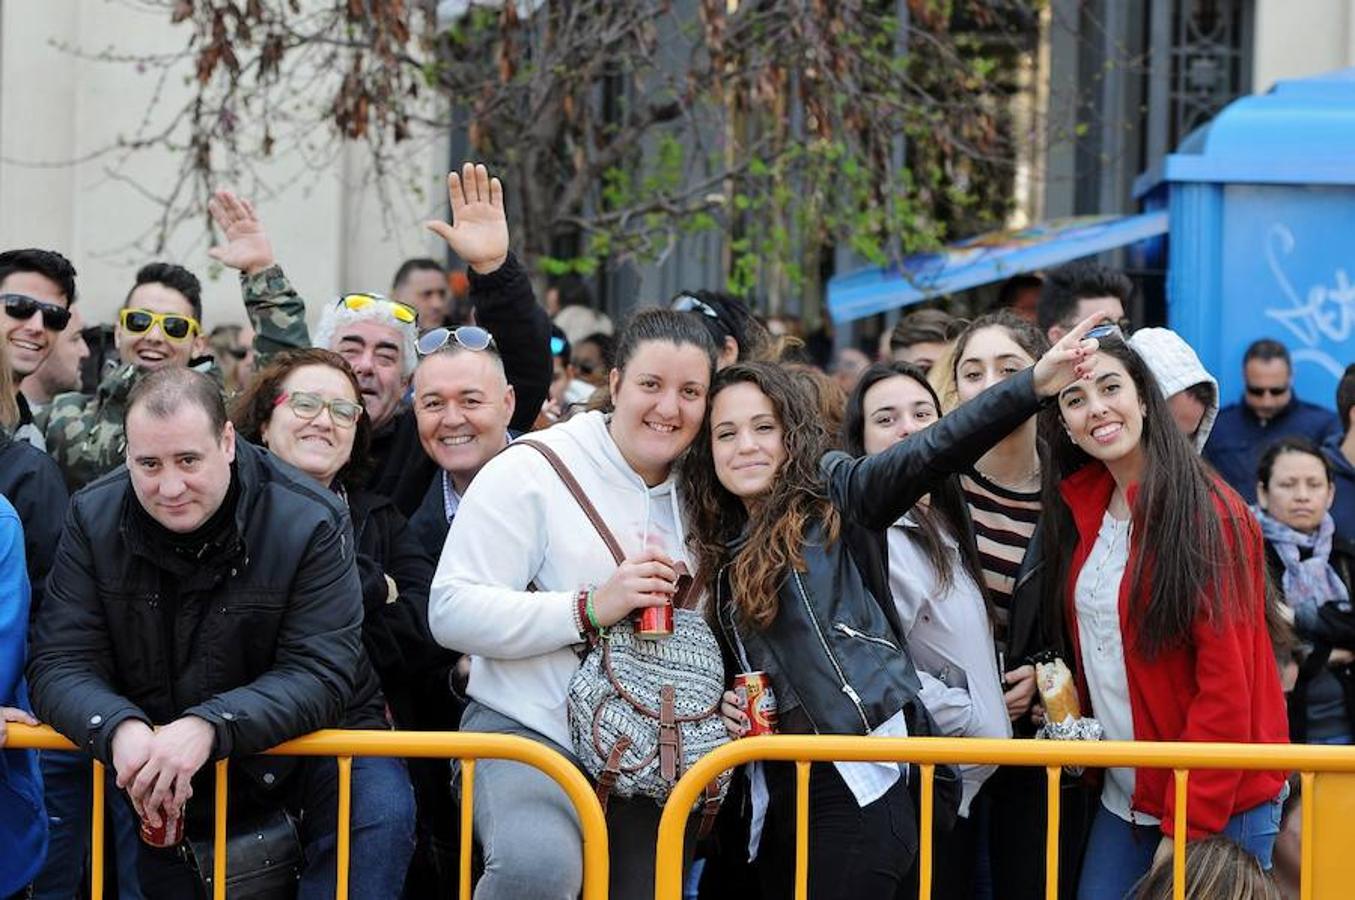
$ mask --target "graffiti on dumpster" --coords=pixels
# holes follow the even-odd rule
[[[1320,366],[1339,380],[1346,366],[1321,347],[1325,343],[1345,343],[1355,332],[1355,287],[1344,268],[1336,268],[1329,283],[1314,283],[1307,286],[1306,295],[1301,296],[1285,271],[1281,260],[1294,252],[1297,242],[1291,229],[1283,223],[1273,223],[1266,233],[1266,256],[1268,265],[1282,295],[1289,305],[1267,308],[1264,315],[1284,325],[1303,345],[1290,351],[1295,364],[1307,362]]]

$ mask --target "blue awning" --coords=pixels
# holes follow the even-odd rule
[[[830,278],[827,288],[828,306],[832,319],[841,324],[929,299],[1005,279],[1017,274],[1035,271],[1165,234],[1169,224],[1166,210],[1127,216],[1089,216],[1058,219],[1023,228],[989,233],[962,241],[939,251],[914,254],[895,266],[869,269]]]

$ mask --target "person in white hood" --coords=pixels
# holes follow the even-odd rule
[[[1205,368],[1193,348],[1177,333],[1167,328],[1153,327],[1138,329],[1128,340],[1129,345],[1141,356],[1154,376],[1167,402],[1179,430],[1192,441],[1197,453],[1202,452],[1220,410],[1218,382]]]
[[[462,719],[462,730],[519,734],[571,756],[566,707],[567,686],[579,664],[578,649],[591,625],[581,614],[580,596],[592,591],[587,614],[605,628],[644,607],[669,603],[682,567],[691,568],[672,465],[696,437],[706,412],[706,396],[715,370],[716,350],[707,330],[693,317],[663,309],[638,312],[621,336],[609,381],[613,412],[589,412],[532,436],[558,454],[628,554],[619,568],[582,509],[543,456],[530,448],[508,448],[483,467],[462,498],[432,584],[429,612],[432,635],[441,645],[470,654],[469,705]],[[474,824],[484,852],[485,872],[476,890],[476,899],[577,897],[581,884],[581,839],[576,814],[561,789],[543,773],[519,763],[485,759],[476,766]],[[612,799],[608,806],[612,896],[651,896],[659,806],[650,801]]]

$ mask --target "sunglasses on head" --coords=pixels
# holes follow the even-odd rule
[[[673,311],[682,312],[695,312],[713,319],[720,320],[720,315],[712,306],[696,297],[687,294],[683,294],[674,299],[670,307]]]
[[[420,336],[417,343],[418,353],[422,356],[433,354],[450,343],[454,343],[464,349],[474,351],[497,350],[497,346],[490,332],[477,326],[463,326],[455,328],[440,327],[432,329]]]
[[[373,293],[354,293],[341,296],[336,305],[341,306],[353,311],[360,311],[376,305],[385,305],[393,317],[398,321],[405,324],[416,324],[418,315],[417,309],[408,304]]]
[[[190,338],[201,331],[199,323],[193,317],[174,314],[159,313],[139,308],[125,308],[119,312],[120,324],[124,331],[133,334],[142,334],[147,332],[153,327],[158,325],[165,337],[172,342],[181,342]]]
[[[1245,388],[1247,393],[1254,397],[1261,397],[1268,394],[1272,397],[1281,397],[1291,389],[1288,387],[1264,387],[1247,384]]]
[[[274,402],[274,408],[286,403],[294,414],[306,420],[316,419],[322,410],[328,409],[331,420],[335,426],[346,428],[353,427],[361,416],[364,408],[360,403],[340,398],[326,400],[314,393],[299,391],[281,393]]]
[[[31,318],[35,312],[41,311],[44,328],[53,331],[63,331],[72,316],[69,310],[58,305],[41,301],[26,295],[14,293],[2,294],[6,313],[13,319],[24,320]]]

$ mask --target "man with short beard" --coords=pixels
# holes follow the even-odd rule
[[[41,450],[46,450],[41,427],[37,425],[27,400],[18,389],[19,383],[38,369],[49,355],[61,333],[68,327],[71,306],[76,298],[75,269],[65,257],[54,251],[29,248],[0,252],[0,299],[4,313],[0,318],[0,341],[4,342],[18,404],[19,419],[11,435]]]
[[[81,364],[91,353],[83,334],[85,324],[78,310],[72,309],[69,323],[56,340],[49,355],[38,368],[20,382],[20,390],[28,402],[36,418],[45,417],[46,411],[52,400],[60,394],[79,391],[81,386]]]

